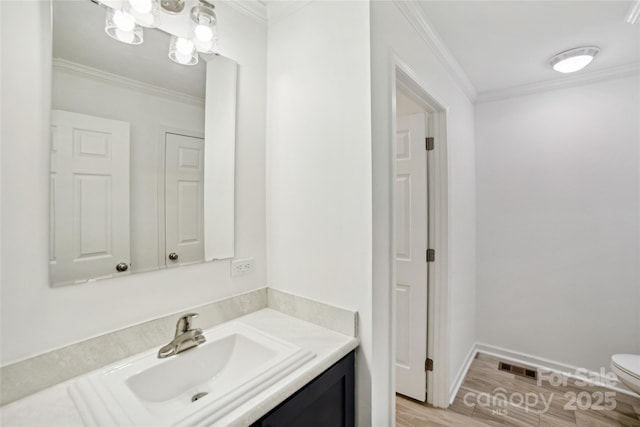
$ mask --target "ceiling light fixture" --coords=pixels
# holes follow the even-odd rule
[[[549,60],[549,63],[552,67],[555,70],[562,73],[570,73],[578,71],[582,69],[588,65],[601,50],[595,46],[586,46],[572,49],[562,52],[556,55]]]

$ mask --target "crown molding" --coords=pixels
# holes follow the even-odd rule
[[[261,23],[266,24],[267,22],[267,10],[266,6],[264,2],[259,0],[229,0],[224,2],[224,4],[229,6],[239,12]]]
[[[54,58],[52,62],[54,70],[77,76],[88,78],[100,82],[115,85],[129,90],[133,90],[147,94],[163,97],[173,101],[177,101],[201,107],[205,106],[205,98],[197,97],[173,90],[117,75],[60,58]]]
[[[635,76],[640,76],[640,63],[633,63],[624,65],[586,73],[577,74],[555,79],[528,84],[520,85],[509,88],[479,93],[475,103],[481,103],[501,100],[515,97],[528,95],[560,89],[573,87],[614,79]]]
[[[433,26],[420,6],[416,2],[399,0],[393,0],[395,5],[410,23],[436,55],[436,56],[444,66],[470,100],[473,103],[477,96],[477,91],[465,72],[443,41]]]
[[[640,0],[634,0],[630,6],[626,16],[625,22],[629,23],[630,24],[635,24],[639,22],[640,20]]]

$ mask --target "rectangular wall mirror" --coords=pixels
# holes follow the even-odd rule
[[[144,42],[133,46],[111,38],[105,31],[105,17],[112,7],[89,1],[52,1],[53,27],[50,194],[50,284],[54,286],[88,283],[97,280],[233,257],[234,253],[234,181],[237,63],[214,53],[199,54],[197,65],[184,65],[170,61],[168,54],[171,35],[159,28],[144,28]],[[188,18],[190,4],[188,0],[185,12]]]

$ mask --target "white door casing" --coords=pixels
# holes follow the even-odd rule
[[[55,286],[78,283],[130,273],[129,170],[130,124],[125,122],[58,110],[52,110],[52,123],[50,220],[51,229],[50,242],[50,263],[51,283]],[[127,271],[119,271],[115,268],[120,263],[126,264]]]
[[[426,382],[425,361],[427,353],[427,269],[426,254],[428,238],[428,218],[427,153],[425,147],[426,125],[424,112],[397,118],[396,149],[396,269],[397,273],[396,296],[396,392],[421,401],[426,401]]]
[[[203,205],[204,189],[204,139],[171,133],[166,133],[165,145],[166,149],[165,158],[165,236],[166,267],[172,267],[200,262],[204,261],[204,209]],[[178,258],[174,260],[169,257],[173,253],[177,254]]]

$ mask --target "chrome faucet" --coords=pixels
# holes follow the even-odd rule
[[[206,341],[201,329],[191,329],[192,319],[199,315],[195,313],[191,313],[180,317],[176,325],[176,329],[174,338],[171,342],[159,349],[158,358],[164,358],[176,355],[191,348],[198,346]]]

